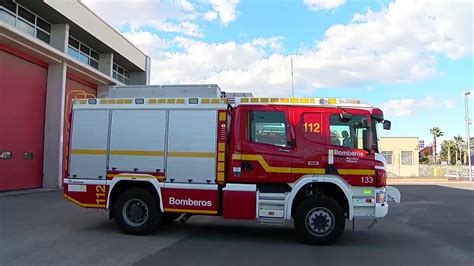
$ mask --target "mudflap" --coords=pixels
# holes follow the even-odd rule
[[[394,202],[398,204],[401,202],[401,195],[400,191],[396,188],[391,186],[386,186],[387,196],[387,201],[390,202]]]

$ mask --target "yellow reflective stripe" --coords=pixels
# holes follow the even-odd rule
[[[150,151],[128,150],[111,150],[110,153],[111,155],[126,156],[163,156],[165,155],[164,151]],[[209,152],[176,152],[170,151],[167,155],[171,157],[179,157],[202,158],[215,158],[217,153]],[[70,152],[73,154],[88,155],[106,155],[108,150],[94,150],[78,149],[74,149]]]
[[[128,178],[135,179],[139,178],[150,179],[158,178],[158,176],[149,175],[145,174],[141,175],[125,174],[118,174],[113,177],[115,178]]]
[[[220,112],[219,115],[219,121],[222,121],[220,122],[225,121],[226,121],[226,113],[224,112]]]
[[[135,156],[164,156],[164,152],[162,151],[147,151],[129,150],[111,150],[111,155],[116,155]]]
[[[168,155],[170,157],[188,157],[205,158],[213,158],[217,155],[215,153],[209,152],[168,152],[167,156]]]
[[[225,151],[225,147],[226,147],[225,143],[218,143],[218,151],[223,152]]]
[[[375,175],[375,170],[361,169],[338,169],[338,173],[342,175],[366,175],[370,176],[371,175]]]
[[[225,153],[221,152],[219,152],[218,155],[218,161],[221,162],[225,161]]]
[[[188,213],[205,214],[217,214],[217,210],[196,210],[182,209],[178,209],[164,208],[164,211],[167,212],[171,212]]]
[[[239,160],[258,161],[262,167],[266,172],[279,173],[294,173],[317,174],[325,174],[325,169],[321,168],[301,168],[281,167],[277,167],[269,166],[267,162],[265,160],[261,155],[239,154],[233,154],[232,159],[237,160]]]
[[[70,197],[65,194],[63,194],[64,198],[82,207],[95,208],[105,208],[105,204],[92,204],[82,203],[78,201],[77,200]]]
[[[231,159],[236,160],[257,161],[262,167],[266,172],[279,173],[290,173],[313,174],[325,174],[325,169],[321,168],[302,168],[280,167],[275,167],[269,166],[265,159],[261,155],[241,154],[233,154]],[[375,170],[365,169],[338,169],[338,173],[342,175],[375,175]]]
[[[223,171],[225,170],[225,166],[224,162],[218,162],[217,167],[217,171]]]
[[[86,155],[104,155],[106,154],[106,150],[102,150],[88,149],[73,149],[72,151],[71,149],[71,154]]]
[[[223,182],[224,180],[224,172],[218,172],[217,175],[217,181],[219,182]]]

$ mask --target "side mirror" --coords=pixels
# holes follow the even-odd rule
[[[351,120],[352,118],[352,114],[349,113],[344,111],[344,112],[340,114],[340,120],[346,122]]]
[[[363,130],[362,139],[363,137],[363,149],[369,153],[370,154],[371,152],[373,142],[372,144],[372,140],[373,141],[372,135],[370,130],[366,129],[367,130]]]
[[[390,130],[391,128],[391,121],[387,120],[384,120],[383,123],[383,129],[386,130]]]

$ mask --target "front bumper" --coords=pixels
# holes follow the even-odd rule
[[[386,202],[382,203],[376,203],[375,206],[375,218],[380,218],[385,217],[388,213],[388,203]]]

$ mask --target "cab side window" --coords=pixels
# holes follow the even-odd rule
[[[331,145],[339,146],[349,148],[359,149],[363,149],[363,143],[362,136],[365,129],[361,127],[362,123],[362,119],[367,118],[364,116],[353,116],[351,120],[347,121],[342,120],[339,115],[330,115],[330,135]]]
[[[286,134],[286,123],[285,116],[284,112],[272,111],[253,111],[249,113],[249,126],[250,132],[249,137],[250,141],[254,142],[274,145],[279,146],[286,146],[287,141]]]

